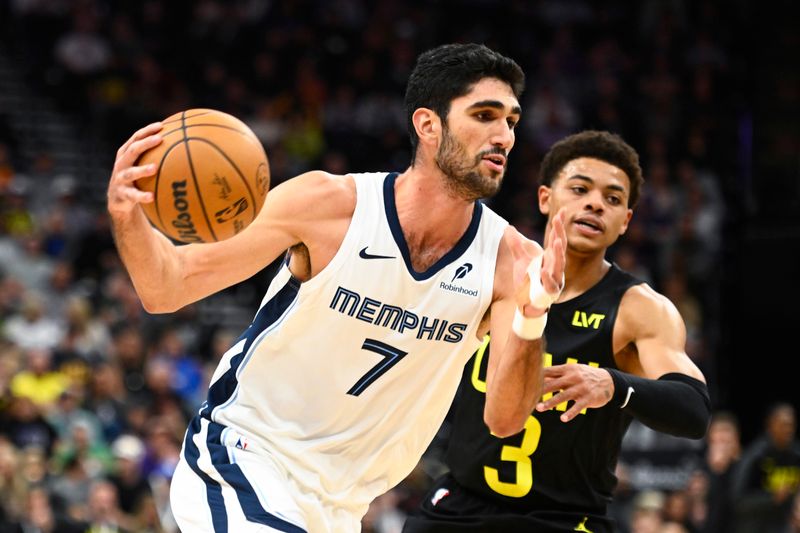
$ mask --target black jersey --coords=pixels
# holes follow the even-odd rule
[[[566,409],[566,403],[546,413],[533,412],[521,433],[502,439],[491,435],[483,420],[486,370],[490,345],[488,339],[466,366],[457,398],[451,414],[453,423],[445,459],[452,475],[465,488],[510,508],[526,512],[537,509],[558,510],[603,514],[617,482],[614,472],[622,439],[632,418],[617,407],[587,409],[566,424],[558,418]],[[551,306],[545,331],[546,351],[543,355],[545,366],[573,363],[615,368],[612,345],[612,333],[621,299],[627,289],[642,282],[613,265],[604,277],[586,292],[568,301]]]

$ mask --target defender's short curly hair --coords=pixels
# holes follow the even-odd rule
[[[566,164],[573,160],[583,157],[598,159],[617,167],[625,172],[630,181],[630,191],[628,199],[628,207],[633,208],[637,205],[644,181],[640,164],[638,153],[617,134],[605,131],[588,130],[571,135],[555,143],[546,154],[541,164],[540,171],[540,185],[550,186]]]

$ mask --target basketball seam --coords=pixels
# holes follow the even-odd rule
[[[211,114],[214,110],[207,110],[200,113],[195,114],[184,118],[190,119],[201,116]],[[183,116],[172,120],[166,120],[161,123],[164,125],[170,124],[183,121]],[[189,111],[185,111],[181,114],[184,115]]]
[[[183,127],[184,135],[184,140],[186,147],[186,151],[188,162],[191,172],[192,178],[201,209],[208,228],[211,233],[214,240],[217,241],[218,239],[206,212],[205,206],[197,179],[193,162],[191,151],[188,143],[189,138],[185,127]],[[185,115],[186,111],[182,113]]]
[[[220,124],[208,123],[198,123],[196,124],[188,124],[184,126],[177,128],[161,134],[163,136],[167,136],[176,132],[183,130],[184,131],[194,127],[215,127],[225,129],[236,132],[244,136],[252,139],[253,135],[250,133],[233,127]]]

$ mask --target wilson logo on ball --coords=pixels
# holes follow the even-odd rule
[[[187,242],[203,242],[198,234],[192,220],[191,215],[188,211],[189,203],[186,197],[186,180],[181,181],[176,181],[172,183],[173,205],[178,212],[176,219],[172,219],[172,225],[177,229],[181,239]]]

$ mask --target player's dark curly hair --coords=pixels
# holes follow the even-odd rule
[[[472,44],[450,44],[442,45],[422,53],[418,58],[407,85],[405,96],[407,123],[411,144],[412,163],[415,159],[419,140],[412,121],[413,113],[419,108],[430,108],[445,122],[452,100],[468,93],[474,84],[485,78],[496,78],[509,84],[515,96],[519,99],[524,89],[525,79],[522,69],[515,61],[494,51],[483,45]]]
[[[540,184],[549,187],[567,163],[575,159],[583,157],[592,158],[604,161],[624,171],[630,181],[630,191],[628,199],[628,207],[632,209],[637,205],[644,180],[637,152],[618,135],[605,131],[588,130],[571,135],[555,143],[546,154],[541,164],[540,171]]]

